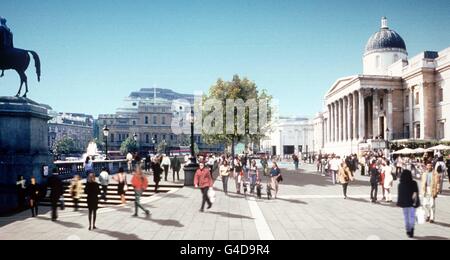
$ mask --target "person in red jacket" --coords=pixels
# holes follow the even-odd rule
[[[145,213],[148,218],[150,215],[150,211],[145,209],[140,203],[140,199],[144,191],[146,191],[148,187],[148,181],[147,177],[143,175],[142,171],[140,168],[136,168],[135,173],[133,176],[131,181],[134,188],[135,194],[135,214],[132,216],[137,217],[138,215],[138,208],[141,208]]]
[[[208,196],[208,190],[213,187],[213,181],[210,172],[208,168],[205,168],[205,166],[204,162],[200,162],[200,167],[197,171],[194,178],[194,182],[195,188],[200,188],[202,193],[202,205],[200,211],[204,213],[204,207],[206,202],[208,205],[208,209],[212,208],[212,204]]]

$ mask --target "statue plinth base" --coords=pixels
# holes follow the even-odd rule
[[[52,117],[49,117],[47,112],[48,106],[37,103],[27,98],[7,97],[0,97],[0,195],[0,212],[9,211],[17,207],[17,198],[16,183],[18,176],[23,175],[28,184],[33,175],[39,183],[43,183],[45,178],[43,170],[48,167],[50,171],[53,163],[53,156],[49,153],[48,140],[48,120]]]

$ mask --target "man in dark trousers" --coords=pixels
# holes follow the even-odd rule
[[[51,190],[50,199],[51,199],[52,215],[52,221],[56,221],[58,217],[57,213],[58,203],[62,194],[63,194],[63,185],[61,180],[59,179],[58,174],[58,170],[54,167],[51,178],[50,176],[48,180],[48,185]]]

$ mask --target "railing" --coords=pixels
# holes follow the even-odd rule
[[[84,178],[86,177],[86,175],[83,161],[65,162],[58,161],[54,162],[55,166],[58,170],[60,178],[64,180],[73,178],[76,174]],[[114,174],[118,171],[121,166],[124,170],[128,170],[127,161],[125,160],[109,160],[107,161],[93,161],[93,170],[96,175],[99,175],[103,168],[109,169],[110,173]]]

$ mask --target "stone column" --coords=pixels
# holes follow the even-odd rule
[[[340,99],[340,141],[344,141],[344,129],[345,131],[344,122],[344,100],[342,99]]]
[[[345,97],[343,99],[343,141],[346,141],[348,136],[348,127],[347,129],[348,123],[347,109],[348,103],[348,99],[349,98]]]
[[[340,105],[340,101],[339,99],[336,103],[337,110],[336,117],[337,125],[336,130],[337,128],[337,134],[336,141],[339,142],[340,142],[341,130],[340,114],[341,110]]]
[[[392,136],[395,132],[393,128],[393,106],[392,99],[393,91],[391,90],[389,90],[387,94],[387,110],[386,114],[387,128],[388,128],[390,132],[388,136],[385,136],[386,141],[387,140],[391,140],[392,138]],[[387,135],[386,132],[385,135]]]
[[[331,105],[328,105],[328,111],[327,126],[326,124],[327,130],[326,128],[327,134],[327,143],[330,143],[331,141],[330,135],[331,131]]]
[[[353,138],[355,141],[358,137],[358,128],[359,124],[358,109],[358,99],[357,94],[355,91],[353,94],[353,113],[352,111],[353,117]]]
[[[372,118],[373,126],[373,138],[375,139],[380,136],[379,121],[379,120],[380,100],[378,90],[375,90],[373,94],[373,120]]]
[[[337,118],[338,113],[338,109],[337,102],[334,102],[334,118],[333,116],[334,124],[334,142],[337,142],[338,140],[338,124],[339,126]]]
[[[414,87],[411,87],[409,91],[409,101],[408,99],[409,105],[409,126],[410,134],[409,138],[415,139],[414,118]]]
[[[354,135],[353,130],[353,125],[354,121],[352,111],[353,113],[353,96],[351,95],[349,95],[347,101],[347,124],[348,133],[347,136],[347,140],[352,140]]]
[[[361,89],[358,94],[359,101],[358,108],[358,129],[359,139],[360,141],[364,139],[366,137],[365,128],[365,109],[364,94],[362,89]]]

